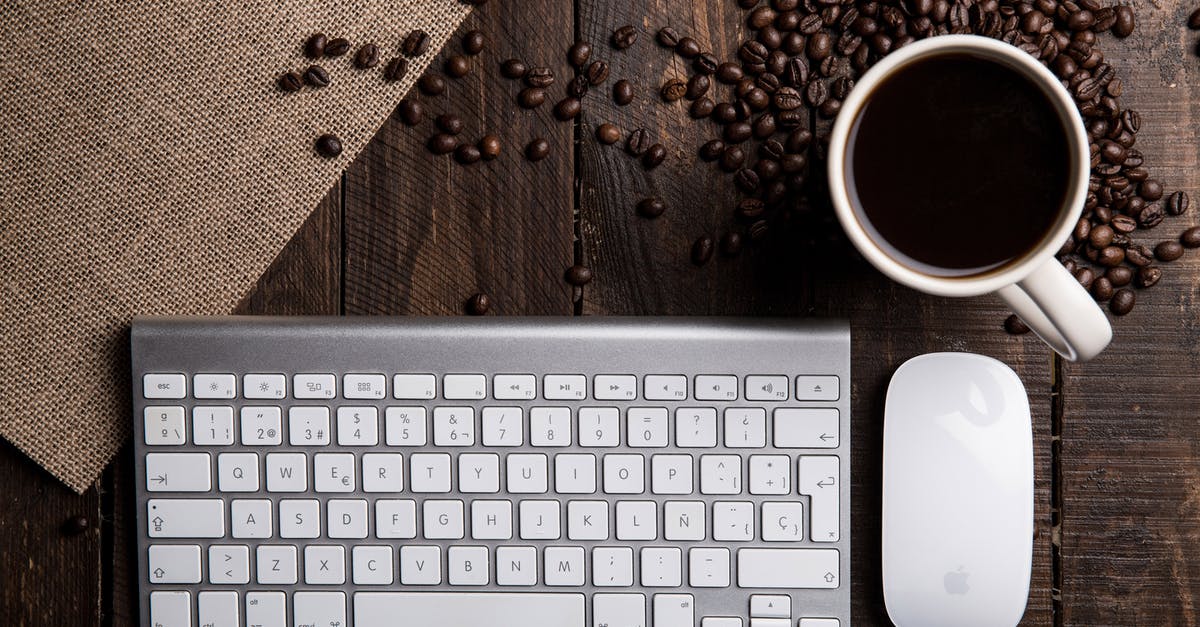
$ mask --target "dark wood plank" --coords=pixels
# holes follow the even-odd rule
[[[1165,265],[1161,284],[1138,294],[1138,305],[1131,315],[1114,321],[1115,340],[1103,355],[1092,363],[1065,367],[1062,448],[1063,503],[1062,528],[1064,625],[1196,624],[1200,619],[1200,560],[1200,504],[1200,427],[1194,410],[1200,402],[1197,307],[1200,258],[1192,251],[1180,261]],[[1200,182],[1200,155],[1196,149],[1200,104],[1200,64],[1194,55],[1198,35],[1183,26],[1195,3],[1170,0],[1158,3],[1137,3],[1138,33],[1123,42],[1104,41],[1104,51],[1125,83],[1123,104],[1143,114],[1138,147],[1144,152],[1148,169],[1170,190],[1187,189],[1195,202]],[[1169,238],[1198,221],[1194,210],[1134,239],[1151,244]]]
[[[554,121],[551,101],[535,111],[521,110],[514,101],[521,84],[500,77],[496,67],[505,58],[520,57],[529,64],[550,66],[559,78],[549,92],[562,95],[567,74],[564,52],[571,40],[572,18],[570,3],[539,0],[511,6],[492,3],[475,10],[458,33],[476,27],[486,32],[489,43],[466,78],[447,80],[447,91],[439,97],[410,94],[426,107],[426,120],[413,129],[394,119],[387,122],[345,175],[346,226],[345,312],[355,314],[461,314],[464,301],[477,291],[491,295],[497,314],[570,314],[572,297],[561,275],[574,261],[572,124]],[[499,159],[463,167],[450,156],[433,156],[424,144],[436,131],[432,118],[446,112],[457,114],[466,123],[460,140],[474,143],[485,133],[495,133],[505,142]],[[552,146],[550,157],[531,164],[523,158],[523,145],[535,137],[545,137]],[[430,68],[439,73],[445,58],[462,50],[457,34]]]

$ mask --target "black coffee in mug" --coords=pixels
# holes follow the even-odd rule
[[[1071,151],[1068,134],[1060,115],[1044,92],[1026,76],[997,62],[962,52],[918,59],[898,69],[871,92],[850,134],[846,157],[847,185],[851,203],[864,228],[891,257],[914,270],[938,277],[972,276],[1005,266],[1038,247],[1059,219],[1071,185]]]

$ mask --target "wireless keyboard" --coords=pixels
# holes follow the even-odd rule
[[[850,336],[845,323],[687,318],[137,318],[131,335],[138,522],[138,568],[142,625],[162,626],[347,627],[829,627],[850,624]]]

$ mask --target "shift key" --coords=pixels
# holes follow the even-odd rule
[[[835,549],[756,549],[744,548],[737,551],[737,585],[742,588],[839,588],[839,551]]]
[[[149,538],[220,538],[225,535],[224,522],[224,502],[219,499],[150,499],[147,504],[147,526]]]

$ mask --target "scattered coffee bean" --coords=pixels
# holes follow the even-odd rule
[[[714,250],[714,243],[712,237],[708,235],[704,235],[695,240],[691,249],[691,259],[692,263],[698,266],[702,266],[709,262],[712,257]]]
[[[739,202],[736,208],[735,212],[738,217],[744,220],[751,221],[755,220],[762,216],[765,210],[765,203],[761,200],[754,198],[746,198]]]
[[[601,144],[610,145],[615,143],[620,140],[621,132],[615,125],[608,123],[603,123],[597,127],[596,132],[597,139]]]
[[[720,241],[720,251],[726,256],[732,257],[738,255],[741,251],[743,247],[743,240],[741,235],[735,231],[725,232]]]
[[[613,32],[611,39],[611,43],[616,49],[623,50],[628,48],[636,43],[638,36],[637,30],[631,25],[626,25],[620,27]]]
[[[689,115],[695,119],[702,119],[710,116],[713,112],[715,105],[711,99],[702,96],[694,100],[689,109]]]
[[[719,82],[726,84],[734,84],[744,78],[744,73],[740,65],[728,61],[719,64],[715,74]]]
[[[1091,229],[1089,235],[1087,235],[1088,239],[1092,246],[1098,249],[1103,248],[1112,243],[1114,235],[1114,231],[1109,225],[1100,225]]]
[[[697,41],[690,37],[685,36],[679,39],[675,47],[675,53],[686,59],[691,59],[697,56],[701,53],[701,49]]]
[[[559,120],[566,121],[577,117],[581,109],[581,104],[579,99],[572,97],[567,97],[557,103],[554,110],[555,115]]]
[[[1014,314],[1010,314],[1004,321],[1004,328],[1010,335],[1020,335],[1029,333],[1030,329],[1019,317]]]
[[[401,43],[401,52],[408,57],[415,57],[423,55],[428,49],[430,44],[428,35],[425,31],[417,29],[410,32]]]
[[[648,149],[651,142],[649,134],[644,128],[637,128],[631,132],[626,141],[626,151],[631,155],[636,156],[640,156]]]
[[[1180,258],[1184,253],[1184,247],[1179,241],[1162,241],[1155,246],[1154,251],[1154,255],[1159,261],[1168,262],[1174,261]]]
[[[547,67],[535,67],[528,69],[524,76],[524,80],[529,87],[546,88],[553,84],[555,79],[554,71]]]
[[[760,178],[754,170],[747,168],[741,168],[735,173],[734,178],[735,184],[743,191],[751,195],[758,190],[760,182]]]
[[[303,87],[304,81],[303,77],[299,73],[292,71],[282,73],[277,82],[278,86],[281,91],[288,92],[294,92],[298,91]]]
[[[618,80],[613,87],[613,99],[616,104],[620,106],[628,105],[633,100],[634,94],[633,84],[626,80]]]
[[[457,135],[463,130],[464,124],[461,118],[456,115],[447,113],[438,116],[435,122],[438,128],[448,135]]]
[[[590,283],[593,278],[593,273],[591,269],[585,266],[579,265],[573,265],[566,270],[564,276],[565,280],[573,286],[580,287]]]
[[[406,98],[400,101],[396,111],[399,118],[408,126],[414,126],[420,123],[423,118],[423,107],[419,102],[413,101]]]
[[[727,172],[734,172],[740,169],[744,163],[746,158],[746,153],[741,147],[734,145],[728,145],[725,149],[721,156],[720,163],[721,168]]]
[[[1101,276],[1094,280],[1091,287],[1091,292],[1094,299],[1101,302],[1109,300],[1114,295],[1114,289],[1110,280],[1105,276]]]
[[[746,122],[735,122],[725,126],[723,137],[727,143],[734,144],[741,143],[749,139],[753,133],[752,126]]]
[[[1197,226],[1186,229],[1180,236],[1179,241],[1182,246],[1189,249],[1200,248],[1200,226]]]
[[[753,111],[760,111],[764,110],[770,105],[771,99],[765,90],[758,87],[753,87],[746,92],[742,99]]]
[[[327,43],[327,39],[325,35],[321,33],[317,33],[310,36],[306,42],[304,48],[304,55],[312,59],[320,59],[324,54]]]
[[[643,198],[636,206],[636,210],[639,215],[646,218],[653,219],[662,215],[665,210],[665,204],[660,198]]]
[[[1132,8],[1125,5],[1115,7],[1115,20],[1111,28],[1111,32],[1118,38],[1125,38],[1132,34],[1135,27],[1134,13]]]
[[[1096,262],[1103,266],[1110,267],[1116,266],[1125,260],[1126,252],[1125,250],[1117,246],[1110,245],[1103,248],[1098,251]]]
[[[720,158],[725,149],[725,143],[719,139],[713,139],[700,146],[699,153],[700,158],[706,161],[714,161]]]
[[[445,81],[438,74],[424,74],[418,81],[418,87],[424,93],[431,96],[435,96],[444,93],[445,89]]]
[[[719,65],[719,61],[716,56],[708,52],[703,52],[694,59],[693,64],[693,68],[698,74],[707,76],[715,73]]]
[[[501,141],[499,136],[489,134],[482,137],[477,145],[482,158],[488,161],[492,160],[498,157],[501,151]]]
[[[487,314],[491,308],[492,303],[491,299],[487,294],[481,293],[477,293],[470,297],[466,302],[465,307],[468,314],[479,316]]]
[[[1155,266],[1146,266],[1138,269],[1136,276],[1136,286],[1143,288],[1147,288],[1156,284],[1161,279],[1161,269]]]
[[[483,49],[485,45],[486,39],[483,33],[479,30],[471,30],[464,34],[462,41],[462,47],[464,52],[469,55],[478,55]]]
[[[86,516],[79,515],[70,517],[64,521],[62,528],[62,532],[67,535],[77,535],[87,531],[90,526],[90,521]]]
[[[439,155],[449,154],[457,148],[458,143],[454,136],[444,133],[438,133],[428,139],[427,147],[432,154]]]
[[[587,68],[585,73],[589,83],[594,86],[603,83],[608,77],[610,72],[609,65],[605,62],[601,60],[597,60],[590,63]]]
[[[528,67],[523,62],[515,58],[504,60],[501,65],[501,73],[505,78],[514,79],[520,79],[524,77],[528,71]]]
[[[326,158],[334,158],[341,154],[342,150],[342,144],[339,138],[331,134],[323,134],[316,138],[314,145],[315,150],[319,156]]]
[[[1177,191],[1169,197],[1166,206],[1166,211],[1171,215],[1181,215],[1187,211],[1189,203],[1189,197],[1187,193],[1182,191]]]
[[[476,146],[468,144],[460,144],[455,151],[455,158],[460,164],[469,165],[478,162],[482,157],[482,153]]]
[[[528,109],[532,109],[542,105],[546,99],[546,93],[544,89],[535,87],[528,87],[519,92],[517,99],[521,107]]]
[[[1127,266],[1116,266],[1108,269],[1104,275],[1114,287],[1122,287],[1129,284],[1133,278],[1133,269]]]
[[[663,27],[656,33],[656,40],[661,47],[673,49],[678,43],[680,38],[676,30],[670,27]]]
[[[578,74],[568,84],[566,92],[569,96],[574,98],[581,99],[585,96],[589,89],[591,84],[587,76],[583,74]]]
[[[656,143],[648,148],[642,156],[642,162],[644,169],[651,170],[659,166],[664,160],[666,156],[666,149],[662,144]]]
[[[379,49],[374,43],[368,43],[361,46],[357,51],[354,58],[354,65],[360,69],[369,69],[378,65],[379,61]]]
[[[316,65],[312,65],[307,68],[304,74],[304,82],[311,86],[318,88],[324,87],[330,84],[330,78],[326,70],[320,66]]]
[[[461,78],[470,72],[470,63],[466,57],[461,55],[453,55],[444,63],[444,70],[447,75],[453,78]]]
[[[1189,15],[1187,22],[1188,29],[1195,30],[1200,30],[1200,8],[1198,8]]]
[[[1120,316],[1126,315],[1131,312],[1135,304],[1136,298],[1135,293],[1127,287],[1119,290],[1114,294],[1109,302],[1110,311],[1115,315]]]
[[[687,90],[686,84],[681,80],[677,78],[672,78],[665,82],[662,87],[660,93],[663,100],[667,102],[674,102],[684,97]]]
[[[549,155],[550,149],[550,145],[548,141],[541,138],[537,138],[532,141],[526,146],[525,153],[526,158],[531,162],[535,162],[543,160]]]
[[[326,44],[324,52],[324,56],[329,57],[338,57],[347,53],[351,47],[351,43],[346,38],[334,38],[329,40]]]
[[[1113,216],[1109,224],[1114,231],[1118,233],[1128,234],[1137,229],[1137,222],[1132,218],[1123,214],[1121,215]],[[1086,218],[1080,221],[1090,224]]]
[[[399,81],[406,75],[408,68],[408,62],[406,58],[398,56],[392,59],[387,65],[384,70],[384,78],[389,81]]]
[[[585,41],[576,41],[569,49],[567,55],[568,62],[574,67],[581,70],[587,63],[590,57],[592,50],[591,44]]]

